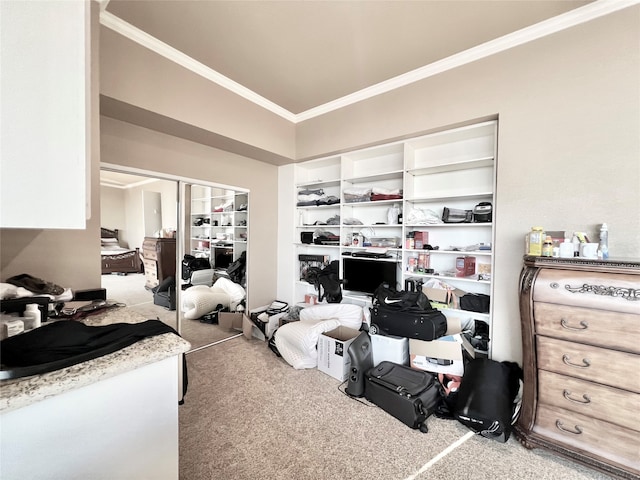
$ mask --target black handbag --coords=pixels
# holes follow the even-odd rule
[[[460,308],[464,310],[481,313],[489,313],[490,309],[490,296],[485,294],[467,293],[459,298]]]
[[[453,208],[443,207],[442,221],[445,223],[471,223],[473,220],[473,210],[451,209]]]

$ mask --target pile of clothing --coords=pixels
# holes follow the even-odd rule
[[[326,195],[322,187],[317,189],[303,189],[298,191],[298,197],[297,206],[309,206],[330,205],[339,203],[341,201],[338,197],[330,195]]]
[[[343,190],[344,199],[345,203],[353,203],[373,201],[390,200],[403,199],[403,193],[402,189],[389,189],[381,187],[361,187],[359,188],[348,188]]]

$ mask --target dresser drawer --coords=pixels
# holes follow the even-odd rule
[[[640,415],[638,415],[638,406],[640,402],[640,395],[628,391],[549,372],[541,369],[538,373],[539,394],[538,399],[539,403],[553,406],[603,420],[633,430],[640,432]]]
[[[157,242],[154,240],[145,240],[142,246],[143,254],[143,258],[156,261],[158,260]]]
[[[640,315],[640,276],[636,275],[598,273],[590,272],[575,272],[559,269],[543,269],[538,274],[533,289],[533,302],[541,302],[628,313]]]
[[[632,352],[640,353],[640,315],[599,310],[537,302],[533,308],[536,333],[576,342],[585,343]]]
[[[582,450],[613,463],[620,465],[636,474],[640,474],[640,449],[638,445],[638,432],[603,421],[555,407],[544,405],[539,405],[537,411],[537,418],[536,425],[533,430],[537,433],[575,450]]]
[[[617,351],[540,336],[536,336],[537,345],[538,367],[541,369],[607,385],[618,387],[640,393],[640,355]]]

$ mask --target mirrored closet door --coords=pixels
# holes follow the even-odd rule
[[[249,220],[249,191],[204,182],[198,183],[178,177],[109,166],[101,169],[101,240],[102,286],[106,289],[109,300],[124,304],[139,319],[158,319],[177,329],[195,350],[237,334],[220,327],[210,315],[211,311],[241,309],[246,305],[246,257]],[[195,259],[193,272],[187,265],[189,259]]]

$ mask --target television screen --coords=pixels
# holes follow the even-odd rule
[[[344,290],[363,293],[372,294],[381,283],[386,282],[393,288],[397,288],[397,267],[395,262],[354,258],[343,258],[343,278],[344,282],[343,286]]]

